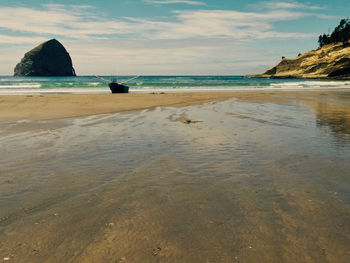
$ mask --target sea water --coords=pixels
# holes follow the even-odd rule
[[[119,83],[124,83],[130,87],[130,92],[134,93],[171,92],[207,92],[259,90],[278,89],[284,89],[293,90],[297,89],[350,88],[350,81],[312,80],[282,79],[274,79],[246,78],[242,76],[140,76],[135,79],[131,79],[135,76],[121,76],[117,79]],[[109,93],[108,82],[114,78],[110,76],[102,76],[102,79],[94,76],[62,77],[24,77],[0,76],[0,95],[23,94],[60,93],[89,94]]]

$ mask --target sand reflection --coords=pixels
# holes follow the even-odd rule
[[[280,93],[271,97],[265,96],[249,101],[250,94],[242,95],[246,99],[182,108],[159,108],[126,114],[96,116],[68,120],[64,122],[51,121],[4,125],[0,140],[2,147],[0,155],[0,259],[9,258],[11,262],[215,262],[350,262],[350,190],[349,185],[350,162],[350,143],[344,143],[341,149],[331,137],[349,136],[349,109],[343,97],[304,94],[296,99],[294,92],[279,100]],[[194,124],[183,124],[182,117],[202,121]]]
[[[344,97],[340,96],[338,101],[333,98],[327,100],[327,96],[324,96],[321,101],[311,102],[304,102],[309,106],[310,106],[315,110],[316,116],[316,125],[324,131],[328,130],[331,135],[339,142],[350,143],[350,107],[349,102],[344,102]]]

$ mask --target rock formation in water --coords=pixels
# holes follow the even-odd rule
[[[247,77],[277,78],[329,78],[350,79],[350,42],[340,43],[336,43],[325,45],[319,48],[300,55],[297,58],[291,59],[284,58],[279,64],[273,67],[262,74],[252,75],[248,75]]]
[[[69,54],[61,43],[55,39],[52,39],[48,41],[41,44],[25,54],[23,58],[16,66],[14,70],[14,75],[17,76],[76,76],[75,71],[72,65],[72,61]]]

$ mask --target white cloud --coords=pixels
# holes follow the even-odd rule
[[[78,74],[107,74],[111,73],[122,74],[238,74],[259,72],[262,65],[272,65],[271,56],[279,59],[280,55],[266,55],[267,52],[246,47],[250,43],[260,44],[259,40],[269,40],[276,45],[285,39],[293,39],[293,43],[306,38],[313,38],[315,35],[296,32],[278,32],[274,27],[275,22],[298,19],[309,16],[320,16],[320,14],[310,14],[288,9],[271,10],[263,13],[259,12],[242,12],[231,10],[178,10],[171,13],[172,19],[163,18],[151,19],[147,18],[121,17],[114,19],[108,18],[93,7],[84,6],[46,5],[41,8],[5,7],[0,8],[0,44],[2,48],[0,74],[9,74],[13,73],[13,68],[26,51],[33,47],[50,38],[57,38],[66,48],[72,57],[73,62]]]
[[[203,2],[198,1],[184,0],[145,0],[146,3],[161,5],[166,4],[182,4],[195,5],[199,5],[206,6],[207,4]]]
[[[18,34],[23,33],[32,33],[40,35],[53,35],[62,36],[70,38],[86,38],[92,35],[115,34],[119,34],[128,33],[130,28],[130,24],[120,21],[111,21],[100,17],[86,11],[87,6],[81,9],[76,7],[56,5],[47,5],[43,10],[39,9],[19,7],[2,7],[0,10],[0,28],[13,31]]]
[[[47,39],[43,37],[34,37],[18,36],[14,36],[4,35],[0,34],[0,44],[11,44],[28,43],[42,42]]]
[[[242,44],[233,43],[229,40],[210,39],[205,41],[201,40],[187,41],[189,40],[142,40],[136,41],[124,39],[122,40],[86,41],[83,46],[79,41],[66,41],[63,43],[69,51],[78,74],[86,73],[91,74],[115,74],[119,75],[136,74],[180,74],[242,74],[248,72],[247,67],[249,68],[249,72],[255,72],[251,66],[256,64],[259,65],[263,62],[256,62],[263,54],[263,52],[249,48]]]
[[[181,11],[173,11],[174,21],[167,21],[126,17],[112,20],[99,14],[95,14],[93,9],[86,6],[81,7],[75,6],[51,5],[46,5],[44,9],[39,9],[19,7],[4,7],[0,9],[0,29],[10,30],[18,34],[25,33],[29,33],[34,34],[38,37],[61,37],[71,39],[79,39],[121,37],[145,39],[173,39],[196,38],[230,38],[238,40],[249,40],[271,38],[291,38],[310,37],[313,35],[295,32],[289,33],[278,32],[273,30],[273,23],[279,21],[293,20],[311,15],[318,16],[318,14],[311,14],[287,10],[272,10],[266,13],[250,12],[242,12],[231,10],[203,10]],[[28,42],[25,38],[22,42]],[[9,38],[10,43],[13,41]]]
[[[280,60],[281,55],[292,56],[302,51],[299,46],[305,47],[305,40],[293,41],[295,48],[290,54],[283,48],[290,40],[272,40],[268,42],[281,47],[276,48],[269,44],[267,49],[265,44],[259,44],[255,47],[248,43],[227,39],[174,39],[162,40],[156,39],[152,40],[140,39],[112,39],[60,40],[70,54],[75,69],[78,75],[91,75],[95,74],[102,75],[130,75],[134,74],[141,75],[169,74],[174,75],[199,74],[207,75],[224,74],[244,74],[262,72],[276,63]],[[13,69],[27,51],[42,41],[33,44],[19,45],[12,45],[2,49],[0,56],[0,74],[5,75],[13,74]]]
[[[270,1],[266,1],[258,4],[261,5],[267,8],[272,9],[304,9],[319,10],[324,9],[324,7],[312,5],[305,4],[297,2],[286,2]]]
[[[160,30],[156,36],[158,38],[170,38],[217,37],[227,37],[238,40],[247,40],[269,38],[310,37],[310,35],[295,33],[279,33],[272,30],[273,28],[272,22],[276,21],[289,20],[295,19],[304,15],[302,13],[283,11],[262,13],[216,10],[198,10],[194,11],[175,11],[179,21],[178,23],[168,23],[166,30]]]

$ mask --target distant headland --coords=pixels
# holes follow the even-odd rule
[[[282,61],[277,65],[269,69],[262,74],[248,75],[245,77],[274,78],[306,78],[310,79],[315,78],[346,79],[350,79],[350,19],[343,19],[330,35],[323,34],[319,36],[319,49],[310,51],[303,54],[299,54],[297,58],[289,59],[282,57]]]

